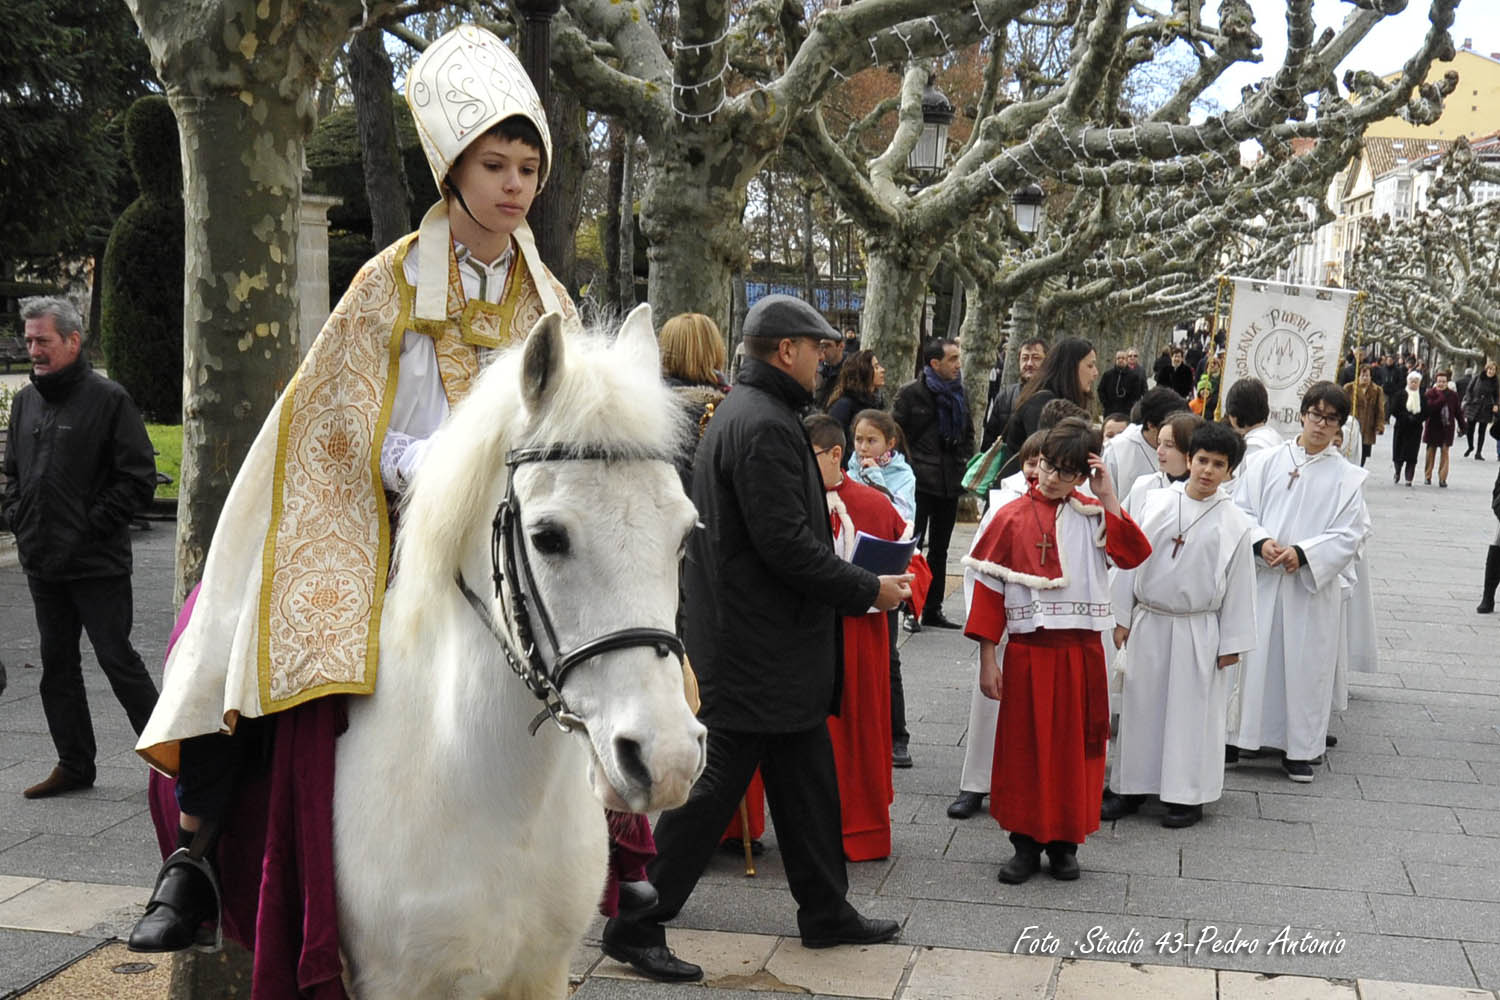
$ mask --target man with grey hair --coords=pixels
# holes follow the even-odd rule
[[[157,689],[129,639],[133,614],[129,521],[150,499],[156,485],[153,451],[139,412],[124,389],[92,370],[82,351],[84,338],[78,311],[63,298],[39,298],[22,303],[26,345],[33,367],[31,382],[13,397],[4,467],[6,482],[0,512],[14,533],[20,564],[27,576],[39,632],[42,664],[41,701],[59,760],[48,777],[23,791],[26,798],[42,798],[93,786],[96,748],[81,667],[79,636],[86,629],[100,665],[137,734],[143,729],[157,701]]]

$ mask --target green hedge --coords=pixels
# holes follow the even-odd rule
[[[101,344],[109,376],[126,388],[148,421],[171,423],[181,422],[183,354],[184,213],[178,129],[167,99],[153,94],[132,104],[125,122],[126,153],[141,193],[116,222],[107,245],[101,269]]]

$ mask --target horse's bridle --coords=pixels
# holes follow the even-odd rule
[[[530,462],[585,461],[672,461],[667,455],[654,451],[551,445],[509,451],[506,461],[507,473],[506,490],[493,519],[491,540],[492,574],[495,598],[502,599],[503,621],[497,622],[486,603],[468,586],[460,570],[455,577],[457,586],[503,651],[510,666],[545,707],[528,726],[533,735],[549,715],[564,733],[586,728],[583,720],[569,710],[561,690],[569,672],[585,660],[613,651],[641,646],[654,647],[660,657],[684,657],[684,644],[674,632],[648,627],[633,627],[606,633],[565,652],[559,642],[551,619],[537,589],[524,538],[519,500],[513,488],[517,467]],[[538,624],[548,649],[542,650],[533,621]]]

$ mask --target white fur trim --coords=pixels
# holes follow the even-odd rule
[[[836,490],[825,490],[825,498],[829,512],[840,519],[840,531],[834,535],[834,552],[846,562],[851,561],[856,541],[856,531],[846,506]]]

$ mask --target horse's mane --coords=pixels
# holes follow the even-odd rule
[[[546,445],[600,446],[673,454],[685,429],[677,402],[662,380],[657,353],[614,339],[612,325],[599,324],[566,336],[561,377],[540,420],[526,409],[521,388],[524,341],[495,356],[435,435],[400,509],[400,531],[395,553],[397,584],[409,578],[423,586],[451,581],[461,562],[470,533],[481,520],[487,529],[503,488],[506,457],[510,449]]]

